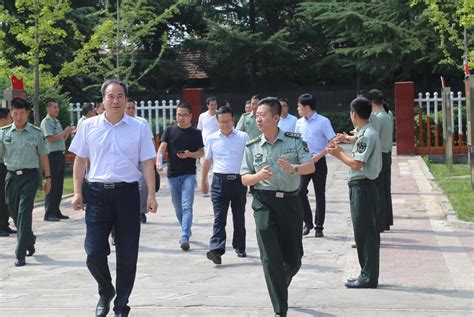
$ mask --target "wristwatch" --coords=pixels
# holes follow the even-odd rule
[[[298,170],[298,166],[296,165],[292,165],[292,174],[297,174]]]
[[[45,181],[46,180],[51,179],[51,176],[44,176]]]

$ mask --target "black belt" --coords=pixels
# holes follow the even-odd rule
[[[240,178],[242,176],[239,174],[228,174],[214,173],[215,176],[223,179],[230,180],[235,180]]]
[[[26,169],[20,169],[12,171],[8,170],[8,171],[10,174],[19,175],[30,173],[37,171],[39,170],[36,168],[28,168]]]
[[[51,154],[60,154],[58,153],[62,154],[65,154],[65,151],[63,150],[60,150],[56,151],[52,151],[48,153]]]
[[[255,189],[255,192],[263,194],[269,196],[278,198],[293,197],[300,195],[298,190],[291,192],[278,191],[268,190],[263,190]]]
[[[111,189],[122,188],[131,186],[139,184],[136,182],[129,183],[127,182],[107,183],[95,182],[88,182],[89,186],[102,189]]]
[[[370,183],[374,181],[367,178],[363,178],[361,179],[350,180],[348,183],[349,187],[351,187],[355,185],[364,184]]]

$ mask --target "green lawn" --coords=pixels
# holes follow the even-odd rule
[[[459,219],[466,221],[474,222],[474,192],[471,188],[470,171],[469,165],[465,164],[459,164],[453,165],[453,171],[448,171],[446,164],[437,164],[429,163],[427,159],[425,159],[430,170],[439,185],[445,193],[447,193],[448,198],[456,213]]]
[[[65,173],[64,184],[63,195],[73,193],[72,171],[72,167],[66,167]],[[36,203],[44,201],[44,192],[42,186],[40,187],[36,193],[35,202]]]

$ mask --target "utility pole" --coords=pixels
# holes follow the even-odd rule
[[[117,20],[116,22],[117,26],[116,31],[116,78],[119,79],[119,70],[120,64],[119,60],[120,44],[120,30],[119,26],[120,20],[120,1],[118,0],[116,0],[116,16]]]
[[[39,85],[40,87],[39,78],[39,52],[40,48],[39,27],[39,7],[38,0],[36,0],[35,3],[35,40],[34,63],[34,91],[33,106],[34,120],[34,124],[38,126],[40,125],[39,96]]]
[[[450,91],[451,93],[450,87],[446,87],[442,89],[442,100],[443,122],[443,139],[445,147],[445,158],[448,169],[451,171],[453,166],[453,144],[451,118],[451,109],[452,107],[450,97]]]
[[[471,189],[474,190],[474,146],[473,141],[474,143],[474,129],[473,125],[474,119],[474,113],[473,109],[474,103],[474,75],[469,75],[471,76],[466,77],[465,83],[466,99],[467,124],[467,133],[468,153],[470,165],[471,183]]]

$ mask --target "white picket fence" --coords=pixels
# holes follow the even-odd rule
[[[144,101],[137,102],[137,115],[146,119],[152,128],[154,128],[154,133],[157,134],[161,131],[165,129],[169,123],[174,120],[175,116],[174,112],[181,100],[153,100],[155,101],[150,100]],[[76,124],[82,115],[81,110],[83,103],[69,103],[70,121],[71,124]]]
[[[432,112],[434,116],[434,120],[435,124],[438,124],[438,111],[442,111],[442,98],[438,92],[434,92],[432,97],[429,92],[425,92],[425,97],[423,97],[423,93],[418,93],[418,98],[414,99],[416,105],[420,108],[426,113],[427,117],[432,117]],[[450,92],[451,112],[451,122],[452,132],[454,133],[456,127],[457,127],[458,134],[462,135],[462,121],[463,115],[466,115],[465,99],[466,98],[462,96],[462,92],[458,91],[456,96],[454,92]],[[455,115],[454,110],[455,105],[457,108],[457,112]],[[455,121],[457,125],[455,128]]]

